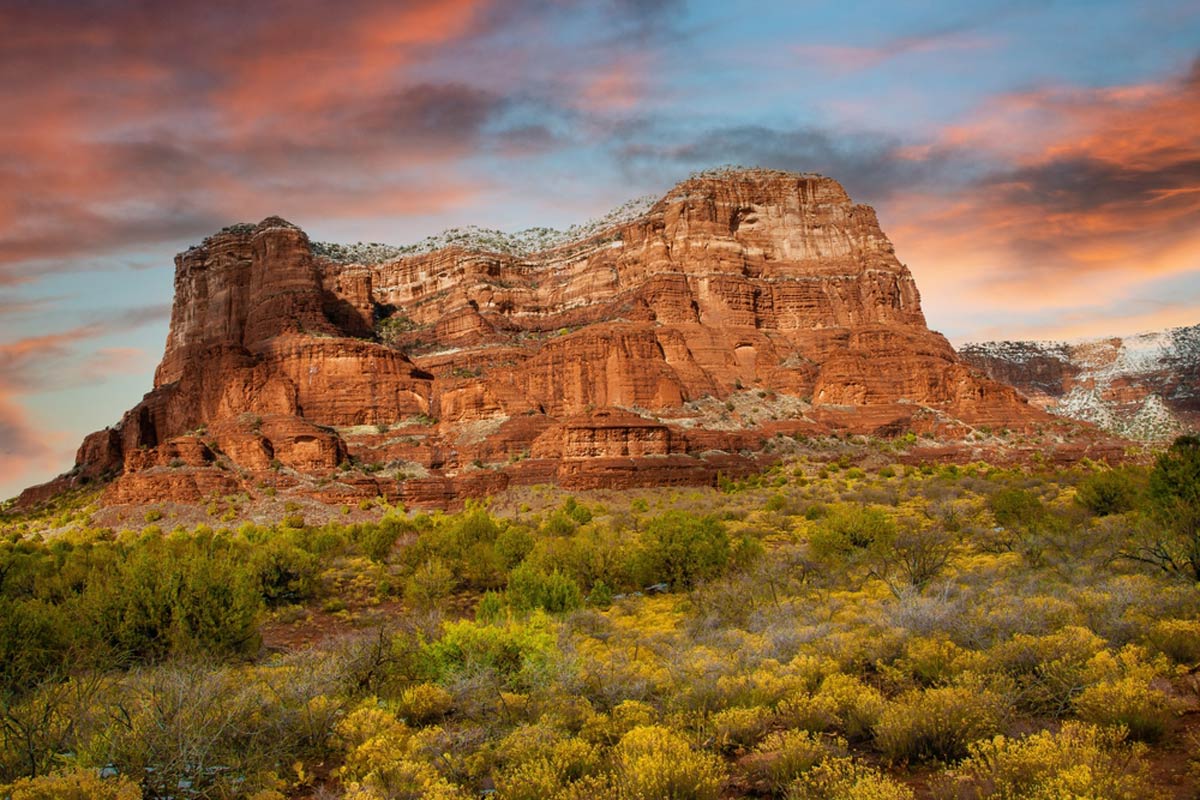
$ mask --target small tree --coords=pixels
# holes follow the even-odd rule
[[[1200,581],[1200,437],[1188,435],[1177,438],[1167,451],[1159,456],[1150,475],[1148,499],[1150,524],[1122,555],[1128,558],[1155,566],[1167,573],[1192,581]]]
[[[865,552],[871,575],[882,580],[898,598],[909,588],[922,590],[941,573],[953,553],[956,543],[956,537],[937,524],[923,525],[918,520],[906,519],[898,526],[877,538]]]

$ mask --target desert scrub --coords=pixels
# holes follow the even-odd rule
[[[541,800],[570,796],[572,787],[577,793],[590,784],[586,780],[599,770],[601,763],[599,751],[595,746],[579,739],[559,739],[527,754],[525,758],[510,764],[498,774],[496,781],[498,795],[508,800]]]
[[[775,792],[780,792],[799,776],[829,758],[844,757],[847,752],[847,743],[842,737],[818,734],[800,730],[785,730],[770,734],[756,747],[753,773]]]
[[[456,677],[468,677],[485,672],[493,675],[512,690],[540,682],[558,655],[555,634],[548,619],[538,611],[527,620],[522,622],[509,621],[502,625],[482,624],[467,620],[445,624],[441,638],[423,646],[419,655],[420,664],[430,678],[440,682]]]
[[[915,762],[931,760],[954,761],[966,756],[971,743],[996,734],[1008,710],[1006,702],[994,692],[978,687],[959,687],[955,686],[913,691],[903,695],[888,705],[876,725],[876,743],[882,752],[892,760]]]
[[[438,773],[436,769],[418,758],[411,731],[391,713],[365,702],[335,726],[334,740],[346,753],[344,763],[338,772],[346,789],[346,800],[456,800],[467,797]]]
[[[781,701],[777,708],[778,718],[784,725],[814,732],[839,731],[853,741],[868,739],[888,704],[878,690],[849,675],[835,673],[825,677],[816,692],[795,694]]]
[[[6,786],[0,786],[0,795],[8,800],[141,800],[143,796],[140,788],[126,777],[100,778],[99,771],[77,768],[69,771],[20,780]]]
[[[1089,676],[1088,662],[1106,649],[1104,640],[1085,627],[1069,626],[1051,634],[1040,636],[1018,634],[1008,641],[996,646],[989,652],[994,668],[1013,677],[1019,688],[1017,703],[1021,710],[1036,714],[1062,716],[1070,712],[1072,699],[1094,679]]]
[[[1183,665],[1194,665],[1200,662],[1200,620],[1169,619],[1155,622],[1146,638],[1151,646],[1177,663]]]
[[[626,733],[614,748],[613,759],[616,786],[620,800],[718,800],[724,780],[723,763],[715,756],[693,750],[688,742],[679,734],[662,726],[638,726]]]
[[[453,704],[453,697],[446,689],[435,684],[421,683],[406,688],[402,693],[396,705],[397,712],[408,723],[416,725],[425,725],[438,721],[449,713]]]
[[[734,707],[718,711],[711,715],[709,720],[714,748],[719,752],[730,753],[753,746],[765,735],[772,722],[773,716],[769,710],[759,707]]]
[[[1132,739],[1152,743],[1161,740],[1171,717],[1171,712],[1166,694],[1151,687],[1145,680],[1132,675],[1117,680],[1101,682],[1085,689],[1075,700],[1076,713],[1081,720],[1109,727],[1124,727]]]
[[[939,800],[1058,800],[1062,798],[1103,798],[1107,800],[1136,800],[1157,795],[1148,781],[1148,768],[1144,758],[1145,745],[1127,745],[1123,732],[1076,722],[1066,722],[1058,732],[1043,731],[1022,739],[1013,739],[1001,736],[972,745],[969,756],[958,769],[942,777],[933,794]]]
[[[803,774],[791,784],[786,795],[787,800],[914,800],[913,792],[901,784],[891,779],[876,769],[857,762],[850,758],[833,758],[825,761]]]

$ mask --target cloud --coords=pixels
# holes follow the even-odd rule
[[[841,181],[856,200],[876,205],[901,257],[911,263],[925,296],[930,318],[951,320],[956,327],[978,325],[980,319],[1036,310],[1076,308],[1085,296],[1101,318],[1121,315],[1107,308],[1153,278],[1200,272],[1200,108],[1200,61],[1181,74],[1158,82],[1094,88],[1052,84],[988,97],[956,123],[905,136],[838,125],[785,127],[759,125],[719,126],[688,133],[686,123],[650,116],[632,120],[619,129],[614,155],[630,174],[678,175],[681,170],[733,163],[826,174]]]
[[[641,162],[674,164],[673,170],[700,168],[725,163],[735,163],[800,172],[817,172],[838,179],[856,199],[877,202],[895,192],[931,182],[962,182],[957,173],[972,167],[956,148],[935,148],[912,158],[907,152],[906,143],[898,137],[878,132],[809,126],[787,129],[747,125],[711,129],[682,144],[657,145],[660,140],[672,141],[673,137],[636,131],[636,140],[624,145],[621,156]]]
[[[0,55],[0,91],[5,92],[7,124],[0,133],[0,285],[12,285],[50,273],[86,269],[91,258],[128,248],[188,242],[239,218],[256,219],[274,212],[329,217],[421,210],[431,213],[455,206],[486,188],[484,180],[455,170],[489,136],[514,103],[501,93],[415,75],[414,71],[450,43],[489,36],[498,15],[486,0],[347,0],[335,13],[315,1],[243,3],[186,0],[170,4],[109,4],[85,2],[10,5],[0,11],[7,37]],[[505,20],[520,19],[519,3],[509,5]]]
[[[995,267],[978,276],[979,289],[1023,305],[1063,302],[1065,294],[1081,291],[1078,281],[1089,281],[1088,292],[1106,299],[1152,277],[1200,271],[1200,140],[1200,87],[1195,66],[1187,74],[1159,83],[1100,88],[1050,87],[994,98],[971,124],[946,129],[934,146],[973,150],[993,165],[964,191],[938,196],[928,191],[912,193],[894,203],[905,218],[903,238],[924,242],[922,254],[940,252],[942,261],[964,256],[959,265],[987,257]]]
[[[60,430],[48,430],[36,424],[25,400],[42,392],[98,385],[118,374],[138,373],[147,369],[146,353],[139,348],[119,347],[102,347],[89,354],[88,347],[97,338],[125,332],[168,319],[171,307],[159,304],[132,307],[102,315],[69,329],[0,343],[0,486],[18,489],[63,469],[70,461],[79,433]]]
[[[894,59],[909,55],[937,53],[958,50],[976,51],[993,47],[998,43],[998,38],[973,33],[961,27],[956,27],[891,38],[875,45],[861,46],[852,45],[802,44],[794,47],[793,52],[803,61],[828,71],[842,73],[862,71],[876,67]]]
[[[19,401],[19,397],[54,383],[52,365],[59,365],[72,351],[72,347],[81,340],[97,334],[103,329],[98,325],[86,325],[58,333],[26,338],[0,345],[0,461],[0,486],[12,481],[29,483],[26,477],[60,469],[70,459],[62,448],[64,436],[61,431],[47,431],[40,428]]]
[[[170,305],[154,304],[127,308],[101,316],[69,329],[0,343],[0,396],[26,394],[78,384],[80,378],[76,371],[68,368],[68,362],[77,357],[90,342],[99,338],[132,330],[148,324],[165,321],[170,315]],[[104,357],[111,357],[115,351],[110,348],[97,351]]]
[[[18,488],[32,481],[31,476],[57,470],[70,460],[68,453],[63,447],[62,435],[40,430],[30,419],[22,407],[0,394],[0,485],[10,484]]]

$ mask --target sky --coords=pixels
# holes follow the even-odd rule
[[[953,341],[1112,335],[1200,323],[1200,4],[1192,0],[1005,2],[646,2],[642,0],[171,0],[0,0],[0,413],[0,499],[67,469],[84,434],[112,424],[148,390],[166,339],[176,253],[229,223],[282,215],[324,241],[408,243],[450,227],[472,224],[509,230],[584,222],[636,196],[662,194],[694,170],[729,164],[819,172],[840,180],[857,202],[870,203],[917,281],[929,324]]]

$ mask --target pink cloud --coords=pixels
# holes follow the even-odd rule
[[[792,47],[793,53],[805,62],[825,70],[840,73],[858,72],[876,67],[891,60],[905,56],[959,50],[977,50],[995,47],[999,42],[998,38],[962,31],[942,31],[894,38],[878,44],[861,46],[855,45],[803,44]]]

